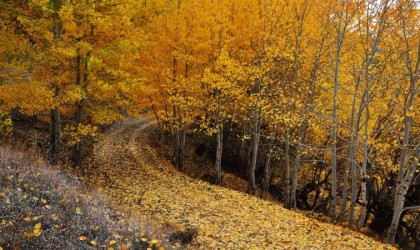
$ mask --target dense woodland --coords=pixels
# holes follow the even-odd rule
[[[223,171],[227,168],[248,179],[248,194],[263,196],[268,193],[276,196],[286,208],[308,210],[327,214],[335,220],[358,230],[368,227],[392,243],[398,242],[402,246],[420,246],[420,130],[419,126],[420,6],[416,0],[384,0],[376,1],[354,0],[234,0],[230,1],[206,0],[1,0],[0,6],[0,131],[5,135],[12,133],[15,119],[25,117],[31,121],[42,121],[49,124],[49,161],[57,164],[62,148],[71,148],[71,160],[76,167],[83,168],[83,154],[88,140],[101,140],[101,134],[108,126],[128,118],[147,113],[154,114],[161,144],[171,146],[173,164],[183,171],[187,147],[196,147],[214,161],[213,183],[223,183]],[[190,144],[191,138],[202,140],[202,145]]]

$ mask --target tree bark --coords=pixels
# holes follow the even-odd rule
[[[276,132],[276,125],[274,125],[272,135],[270,139],[269,145],[268,147],[266,159],[264,165],[264,174],[263,193],[267,193],[269,191],[271,175],[270,167],[272,154],[273,150]]]
[[[249,185],[248,189],[250,194],[255,195],[256,193],[256,186],[255,175],[257,160],[260,135],[260,117],[258,117],[259,110],[254,110],[253,124],[253,128],[251,138],[252,143],[251,154],[251,161],[249,169]]]
[[[344,177],[343,191],[342,195],[343,199],[341,206],[339,218],[340,221],[344,220],[347,206],[348,194],[348,183],[350,168],[350,166],[353,166],[352,159],[353,161],[353,156],[352,158],[353,153],[354,141],[355,127],[354,122],[355,124],[355,113],[359,83],[360,81],[357,80],[355,86],[354,94],[353,95],[352,110],[350,126],[349,133],[350,134],[348,150],[346,163]],[[354,175],[352,179],[352,181],[356,182],[356,176]]]
[[[49,154],[50,162],[54,164],[58,163],[57,162],[57,158],[59,157],[61,137],[60,139],[61,131],[61,117],[60,112],[58,107],[54,107],[50,112],[51,121],[50,130],[50,143]],[[55,93],[55,97],[58,98],[60,92],[58,87],[56,85]]]
[[[411,113],[414,105],[414,99],[417,93],[417,82],[419,78],[420,56],[420,39],[419,37],[417,48],[417,61],[413,69],[411,65],[413,63],[409,53],[409,45],[405,28],[405,26],[403,26],[406,55],[406,63],[410,78],[410,88],[408,96],[406,100],[404,111],[405,120],[404,127],[404,135],[399,166],[395,200],[394,205],[394,211],[391,226],[388,232],[388,241],[391,243],[395,243],[396,234],[399,224],[400,217],[402,212],[405,200],[405,196],[410,186],[415,172],[419,163],[419,157],[420,145],[417,146],[412,155],[414,156],[410,166],[407,171],[405,171],[407,158],[407,153],[410,140],[410,129],[413,121]]]
[[[419,156],[420,150],[420,145],[418,145],[416,151],[413,155],[414,155],[414,159],[412,160],[404,178],[403,178],[399,188],[397,186],[398,193],[396,193],[396,200],[394,208],[394,211],[390,228],[389,228],[387,240],[394,245],[397,232],[400,222],[400,218],[402,213],[404,209],[405,200],[406,195],[411,184],[418,165],[420,164],[419,160],[420,154]]]
[[[60,111],[58,105],[50,109],[50,117],[51,121],[50,128],[50,142],[49,155],[49,159],[51,163],[55,164],[57,163],[57,159],[59,155],[60,150],[61,134],[61,118]],[[58,13],[61,7],[61,0],[53,0],[52,3],[52,7],[55,12],[53,27],[54,42],[58,42],[60,40],[62,31],[62,22],[60,17]],[[58,99],[60,95],[60,88],[57,83],[53,85],[54,91],[54,99]]]
[[[285,177],[286,183],[286,190],[285,194],[286,198],[286,205],[285,203],[286,208],[290,208],[293,206],[291,205],[295,203],[295,197],[292,197],[291,194],[291,189],[292,183],[291,179],[290,166],[290,146],[289,141],[290,133],[290,129],[289,126],[286,130],[286,139],[285,148],[286,168],[286,173]]]
[[[73,165],[77,167],[81,166],[82,160],[82,150],[83,140],[82,136],[79,136],[78,140],[73,147],[72,152],[72,159]],[[77,79],[76,80],[76,84],[79,85],[83,84],[82,88],[83,90],[87,82],[88,59],[88,54],[85,60],[84,71],[83,82],[82,84],[81,73],[81,57],[78,53],[76,64],[76,69],[77,73],[76,75]],[[83,123],[83,118],[84,98],[82,96],[82,99],[76,102],[76,109],[74,117],[75,126],[76,132],[78,132],[79,126]]]

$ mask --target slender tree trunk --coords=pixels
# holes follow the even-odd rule
[[[269,191],[271,175],[270,167],[272,154],[273,150],[274,143],[275,139],[276,131],[276,125],[274,125],[273,130],[272,136],[271,136],[268,148],[268,150],[264,166],[264,178],[263,189],[263,193],[267,193]]]
[[[60,150],[61,134],[61,118],[60,111],[58,105],[50,110],[50,117],[51,121],[50,128],[50,142],[49,155],[49,159],[51,163],[55,164],[57,163],[57,159],[59,155]],[[52,3],[52,7],[56,13],[55,14],[53,26],[54,42],[58,42],[60,40],[62,31],[62,22],[60,16],[57,14],[61,7],[61,0],[53,0]],[[56,84],[52,87],[54,87],[54,99],[58,99],[60,95],[60,87]]]
[[[255,174],[257,162],[258,152],[260,133],[260,123],[257,110],[254,110],[253,125],[253,129],[251,138],[252,140],[251,157],[251,161],[249,169],[249,193],[253,195],[257,194],[256,193],[256,187]]]
[[[216,116],[215,123],[217,132],[216,137],[217,142],[216,151],[215,172],[216,172],[215,181],[217,185],[221,184],[222,181],[221,176],[221,167],[223,148],[223,121],[220,121],[220,108],[218,88],[215,92],[216,104]]]
[[[363,160],[361,174],[361,209],[358,226],[357,227],[359,231],[364,225],[367,209],[367,174],[368,149],[368,136],[369,117],[370,119],[369,112],[369,86],[367,86],[364,103],[365,103],[365,121],[364,125],[363,144]]]
[[[83,158],[82,153],[83,139],[79,137],[79,141],[73,146],[72,157],[72,161],[74,166],[81,166],[82,160]],[[83,111],[84,101],[83,99],[79,101],[78,101],[76,105],[76,109],[75,118],[76,129],[78,129],[78,126],[83,123],[82,122],[83,116]]]
[[[295,203],[295,196],[292,196],[291,193],[292,185],[290,169],[290,145],[289,141],[290,133],[290,129],[289,126],[286,130],[286,139],[285,148],[286,168],[286,173],[285,177],[286,183],[286,208],[290,208],[293,206],[291,205]]]
[[[177,117],[178,117],[177,113],[177,109],[175,105],[173,105],[173,117],[174,123],[173,127],[174,131],[174,148],[173,159],[173,163],[178,169],[180,166],[180,150],[181,144],[180,135],[180,131],[177,124]]]
[[[365,102],[361,101],[357,114],[357,120],[354,133],[355,133],[354,142],[352,150],[351,158],[352,168],[352,189],[350,210],[349,217],[349,227],[353,227],[354,222],[355,218],[355,211],[356,203],[359,197],[358,189],[357,184],[357,151],[359,138],[359,134],[361,127],[360,123],[361,121],[361,116],[364,109],[364,103]],[[364,94],[362,98],[363,100],[364,98]]]
[[[335,61],[334,76],[334,83],[333,106],[332,129],[332,145],[331,149],[332,157],[332,190],[331,188],[332,204],[330,214],[334,219],[336,216],[337,192],[337,102],[339,82],[340,59],[341,55],[342,42],[344,35],[341,29],[341,21],[338,28],[337,49]]]
[[[247,140],[245,138],[248,134],[248,125],[246,122],[243,127],[243,133],[240,150],[240,158],[241,166],[242,166],[246,165],[245,161],[246,145]]]
[[[185,164],[186,146],[186,136],[187,126],[185,122],[184,122],[182,130],[182,133],[179,135],[181,136],[180,141],[180,150],[179,155],[180,153],[179,162],[179,168],[182,170],[186,169],[185,168]]]
[[[173,106],[173,124],[174,144],[174,148],[173,159],[172,161],[175,166],[175,167],[180,168],[180,160],[181,154],[180,156],[181,146],[181,133],[179,127],[181,125],[179,122],[178,106],[174,103]],[[173,68],[172,81],[174,85],[177,81],[177,67],[178,63],[176,57],[174,57],[173,60]]]
[[[60,140],[61,130],[61,119],[60,112],[58,107],[54,107],[50,112],[51,121],[50,132],[50,144],[49,155],[51,163],[55,164],[57,163],[57,159],[60,151],[60,144],[61,138]],[[58,98],[60,92],[58,87],[56,85],[55,93],[55,97]]]
[[[348,150],[346,163],[344,177],[343,191],[342,195],[343,199],[341,206],[339,218],[340,221],[344,220],[346,212],[347,203],[348,197],[348,182],[350,171],[350,166],[354,166],[352,164],[353,156],[352,158],[354,144],[355,124],[354,126],[355,120],[355,112],[357,100],[358,89],[359,85],[359,81],[357,80],[355,85],[355,89],[353,97],[351,119],[349,133],[350,134]],[[356,176],[352,176],[352,180],[356,181]]]
[[[77,60],[76,67],[77,65],[77,85],[79,85],[83,84],[82,89],[85,89],[88,79],[88,69],[89,57],[90,57],[89,53],[88,53],[85,58],[84,63],[83,81],[82,82],[81,70],[81,57],[82,56],[78,55]],[[82,164],[83,157],[82,152],[83,143],[83,139],[81,136],[79,139],[73,147],[72,157],[72,161],[74,166],[81,166]],[[80,125],[83,123],[83,116],[85,99],[83,97],[82,99],[76,102],[76,111],[74,117],[74,118],[76,129],[77,132]]]
[[[413,69],[411,65],[413,63],[409,53],[409,46],[405,28],[403,25],[404,36],[406,48],[406,63],[410,78],[410,91],[405,103],[404,114],[405,118],[403,143],[401,149],[401,155],[399,167],[394,207],[394,211],[391,226],[388,232],[388,241],[395,244],[395,239],[399,224],[401,214],[404,206],[406,194],[411,184],[415,172],[419,163],[420,144],[418,145],[412,154],[414,159],[411,163],[407,171],[405,171],[407,158],[407,153],[410,140],[410,129],[413,121],[411,112],[413,112],[414,99],[418,90],[417,82],[419,78],[420,56],[420,37],[418,41],[417,56],[417,61]]]
[[[221,184],[222,180],[221,175],[221,166],[223,150],[223,125],[220,125],[220,127],[216,135],[217,142],[216,155],[216,160],[215,164],[216,176],[215,180],[217,185]]]
[[[419,156],[420,150],[420,145],[418,145],[417,148],[413,154],[414,158],[411,163],[401,183],[399,188],[397,188],[399,193],[396,193],[396,204],[394,208],[394,211],[390,228],[389,228],[387,240],[394,245],[396,236],[400,221],[400,218],[403,211],[406,198],[405,198],[412,181],[418,165],[420,164],[419,160],[420,154]]]

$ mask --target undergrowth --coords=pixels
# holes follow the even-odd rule
[[[114,208],[109,201],[102,197],[98,192],[90,190],[75,177],[61,171],[54,170],[39,157],[20,151],[16,151],[0,145],[0,249],[136,249],[164,249],[164,243],[151,234],[153,224],[149,221],[139,220]]]

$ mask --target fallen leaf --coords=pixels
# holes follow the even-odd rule
[[[81,236],[80,235],[79,240],[82,241],[86,240],[86,236]]]
[[[42,227],[41,223],[37,223],[34,228],[33,232],[34,236],[40,236],[42,234],[41,225]]]
[[[35,235],[31,232],[29,233],[25,233],[25,236],[29,238],[33,238],[34,236]]]

